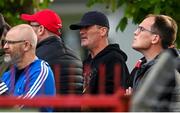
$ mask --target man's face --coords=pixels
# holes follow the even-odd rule
[[[145,19],[139,24],[139,25],[135,32],[134,33],[134,39],[132,43],[132,48],[138,51],[143,52],[141,51],[145,51],[147,50],[151,47],[152,43],[151,43],[153,38],[152,38],[154,33],[151,31],[151,26],[153,25],[154,21],[154,17],[149,17]]]
[[[38,22],[29,22],[29,24],[33,29],[37,36],[38,42],[38,43],[43,40],[45,39],[43,38],[48,36],[44,35],[46,30],[44,26],[39,24]]]
[[[2,45],[5,51],[4,61],[8,63],[18,63],[21,59],[22,57],[23,59],[24,52],[22,44],[23,45],[25,41],[26,40],[21,40],[17,37],[19,36],[13,33],[14,32],[9,32],[6,36],[4,40],[2,42],[3,44]]]
[[[91,25],[93,26],[89,26],[81,28],[80,31],[81,42],[81,46],[86,48],[88,49],[92,49],[97,46],[99,39],[100,41],[101,36],[100,31],[100,27],[96,25]]]
[[[29,22],[29,25],[32,27],[36,34],[38,34],[38,29],[40,26],[41,25],[37,22]]]

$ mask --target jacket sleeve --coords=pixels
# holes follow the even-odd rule
[[[4,95],[8,94],[8,87],[7,86],[4,82],[0,80],[0,95]]]

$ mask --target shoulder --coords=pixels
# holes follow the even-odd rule
[[[33,67],[40,66],[47,65],[49,64],[45,61],[41,59],[37,59],[29,65],[31,66],[29,67]]]
[[[10,70],[6,72],[1,76],[2,81],[5,81],[10,78]]]
[[[122,60],[126,61],[127,60],[127,56],[125,52],[121,50],[118,44],[110,44],[104,49],[104,53],[106,57],[110,57],[112,60],[112,58],[118,60]]]
[[[32,71],[38,71],[36,70],[40,71],[43,70],[47,68],[49,68],[49,64],[45,61],[40,59],[36,59],[35,61],[31,63],[29,67],[31,70]]]
[[[31,77],[31,78],[35,78],[39,77],[43,78],[47,78],[47,76],[53,76],[53,73],[48,63],[43,60],[39,59],[38,59],[34,61],[29,67],[28,71],[27,71]]]
[[[126,62],[126,61],[123,55],[116,51],[112,51],[107,53],[103,56],[102,55],[102,59],[106,62],[115,62],[113,63],[118,62]],[[101,58],[100,57],[100,59],[101,59]]]

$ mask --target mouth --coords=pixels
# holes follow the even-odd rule
[[[8,56],[9,54],[10,56],[10,52],[7,52],[5,51],[4,55]]]
[[[134,42],[136,39],[136,37],[134,37],[133,40]]]
[[[82,35],[81,34],[81,39],[85,39],[86,37]]]
[[[87,38],[88,37],[83,37],[82,35],[81,40],[86,40]]]

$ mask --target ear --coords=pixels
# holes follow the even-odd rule
[[[101,32],[101,36],[105,36],[107,33],[107,28],[105,27],[101,27],[100,34]]]
[[[29,43],[27,40],[23,46],[24,47],[24,51],[28,51],[31,47],[30,41]]]
[[[160,43],[160,36],[156,34],[154,34],[152,40],[152,44],[155,44]]]
[[[40,35],[44,34],[45,30],[45,27],[41,25],[41,27],[40,25],[38,30],[37,32],[39,36]]]

